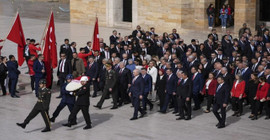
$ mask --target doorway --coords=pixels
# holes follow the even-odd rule
[[[123,21],[126,22],[132,22],[132,0],[123,0]]]
[[[226,4],[226,9],[228,4],[229,6],[230,4],[231,9],[231,13],[232,13],[230,20],[228,17],[227,23],[227,27],[233,26],[234,24],[234,14],[235,0],[215,0],[215,19],[214,23],[215,21],[215,26],[219,26],[221,25],[221,21],[219,17],[220,15],[220,10],[224,4],[225,6]]]

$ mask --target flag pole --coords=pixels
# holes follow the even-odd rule
[[[50,20],[50,16],[51,16],[51,14],[48,16],[47,22],[43,32],[42,38],[41,37],[40,44],[39,44],[39,47],[41,46],[42,48],[41,48],[41,54],[43,54],[43,51],[44,51],[44,38],[46,34],[46,32],[48,28],[49,20]],[[52,13],[52,8],[51,8],[51,13]],[[42,44],[42,45],[41,45]]]
[[[14,24],[17,16],[18,14],[18,8],[17,11],[14,17],[13,18],[13,24],[10,24],[9,29],[10,29],[6,36],[6,37],[3,42],[3,45],[2,46],[4,47],[6,40],[6,39],[9,34],[11,30],[11,28]]]

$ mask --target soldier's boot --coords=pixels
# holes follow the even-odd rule
[[[24,129],[25,129],[26,125],[25,123],[16,123],[17,125]]]
[[[48,132],[52,130],[48,127],[47,127],[40,132]]]

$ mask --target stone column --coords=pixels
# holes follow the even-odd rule
[[[242,27],[243,23],[247,23],[248,27],[250,27],[252,31],[253,35],[254,34],[256,23],[256,0],[235,0],[235,11],[234,20],[235,18],[234,24],[234,28],[235,32],[238,32],[241,27]]]
[[[195,27],[202,29],[207,28],[208,28],[208,19],[207,15],[206,10],[208,7],[210,3],[215,4],[215,0],[195,0],[194,3],[194,17]]]

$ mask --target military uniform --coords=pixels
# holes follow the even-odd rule
[[[50,123],[48,115],[49,106],[51,98],[51,94],[50,89],[46,88],[39,88],[38,91],[38,98],[37,102],[34,107],[30,113],[24,121],[24,123],[20,124],[16,124],[24,128],[32,119],[38,115],[38,113],[42,113],[41,114],[46,125],[45,131],[46,130],[50,130]]]
[[[104,101],[109,93],[110,93],[109,89],[111,88],[112,89],[111,94],[112,92],[113,103],[113,105],[114,103],[113,108],[117,108],[117,102],[118,96],[116,90],[116,89],[117,75],[115,71],[113,70],[109,70],[111,71],[106,71],[105,78],[105,84],[102,96],[100,100],[96,106],[96,107],[101,108],[104,102]]]

